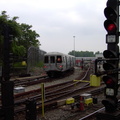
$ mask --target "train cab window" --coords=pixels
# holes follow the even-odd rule
[[[49,59],[48,61],[48,56],[45,56],[44,59],[44,63],[48,63]]]
[[[61,63],[62,61],[62,57],[61,56],[57,56],[57,63]]]
[[[55,63],[55,56],[50,56],[50,63]]]

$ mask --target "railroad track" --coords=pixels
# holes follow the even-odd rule
[[[78,120],[94,120],[96,117],[97,113],[104,110],[106,108],[103,107],[99,109],[91,113],[90,113],[84,117],[83,117],[80,119]]]
[[[59,84],[58,84],[51,86],[46,87],[45,90],[46,91],[45,94],[46,101],[45,99],[45,104],[50,106],[52,101],[53,104],[56,104],[56,101],[64,97],[65,99],[65,97],[69,97],[70,94],[73,94],[79,92],[79,95],[81,90],[81,93],[86,91],[89,89],[89,90],[92,89],[89,85],[88,87],[89,83],[81,83],[79,82],[75,83],[72,81],[68,81],[70,82],[66,82]],[[40,109],[41,105],[41,101],[40,103],[41,99],[41,94],[37,94],[38,95],[30,96],[29,95],[28,99],[33,99],[39,102],[36,104],[38,105]],[[20,100],[16,101],[16,104],[25,103],[25,99],[23,97],[23,100]],[[30,91],[29,90],[29,94],[34,93],[35,95],[35,92],[39,92],[40,93],[41,89],[36,89],[38,90]],[[81,79],[85,79],[86,78],[85,76],[87,76],[87,73],[89,70],[84,74],[86,75]],[[24,96],[20,94],[20,95],[18,94],[16,97],[16,98],[20,96]],[[50,101],[50,105],[49,103]]]
[[[76,83],[72,81],[66,82],[59,84],[54,85],[46,87],[45,90],[45,95],[46,99],[45,102],[45,106],[49,106],[49,108],[55,106],[53,107],[58,107],[56,106],[57,104],[57,100],[62,99],[64,96],[64,98],[73,94],[79,92],[79,95],[81,90],[81,93],[86,90],[86,91],[91,89],[93,93],[94,93],[92,89],[91,87],[90,89],[89,83],[84,83],[76,82]],[[28,93],[23,93],[15,95],[15,104],[16,108],[15,109],[15,113],[22,112],[20,111],[25,111],[25,104],[26,100],[30,100],[35,99],[33,100],[37,101],[37,106],[38,106],[37,108],[41,109],[41,93],[40,95],[41,89],[37,89],[37,90],[26,92]],[[87,71],[83,73],[81,80],[87,79],[85,78],[87,77],[89,72],[89,71],[89,67]],[[28,95],[29,93],[30,95],[25,98],[24,97],[19,99],[20,96],[24,96]],[[34,93],[35,94],[35,92],[37,93],[35,96],[31,95],[31,93]],[[22,106],[22,107],[20,106],[21,104]]]
[[[49,77],[45,74],[45,75],[36,76],[21,78],[11,79],[11,81],[14,81],[14,85],[17,86],[27,86],[36,84],[40,83],[44,81],[44,82],[48,80]]]

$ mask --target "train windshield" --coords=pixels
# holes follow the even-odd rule
[[[57,56],[57,63],[62,63],[62,59],[61,56]]]
[[[48,56],[45,56],[44,59],[44,63],[48,63],[49,59],[48,61]]]
[[[50,63],[55,63],[55,56],[50,56]]]

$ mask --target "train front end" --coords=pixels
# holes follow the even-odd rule
[[[63,67],[62,56],[60,55],[52,55],[54,54],[50,55],[46,54],[44,57],[44,69],[46,73],[47,73],[49,77],[53,77],[57,76],[63,71]]]

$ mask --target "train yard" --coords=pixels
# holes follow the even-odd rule
[[[15,112],[14,110],[15,116],[15,120],[21,120],[26,118],[26,103],[29,101],[33,101],[36,103],[37,119],[41,119],[43,118],[42,113],[42,106],[41,102],[42,97],[41,88],[41,83],[44,83],[45,87],[45,102],[44,100],[45,114],[44,119],[51,120],[65,120],[70,119],[70,116],[75,118],[76,115],[76,120],[77,120],[85,116],[89,113],[90,115],[90,111],[93,112],[99,109],[101,97],[100,96],[99,102],[97,105],[92,103],[91,105],[85,106],[85,110],[84,111],[80,111],[80,109],[77,105],[80,101],[80,95],[85,93],[89,93],[94,98],[99,98],[98,96],[102,94],[104,87],[102,84],[100,88],[92,87],[89,84],[89,82],[85,82],[84,81],[88,80],[89,81],[89,77],[91,73],[91,70],[89,66],[87,69],[83,70],[78,67],[76,67],[74,73],[72,72],[68,72],[64,77],[60,78],[50,78],[45,74],[41,76],[28,77],[24,78],[19,78],[11,79],[14,81],[15,87],[16,88],[22,88],[23,90],[22,92],[18,89],[18,91],[14,91],[14,102]],[[66,104],[66,99],[72,98],[70,97],[74,98],[75,102],[74,104]],[[74,80],[81,80],[84,82],[79,82],[80,81],[75,82]],[[96,110],[95,108],[96,106]]]
[[[101,54],[99,51],[95,53],[87,51],[83,52],[75,51],[75,36],[73,36],[74,40],[74,50],[73,50],[67,54],[54,51],[47,52],[47,53],[39,48],[41,42],[36,38],[41,37],[36,32],[31,30],[32,25],[30,26],[26,24],[20,24],[15,20],[19,17],[13,17],[12,19],[6,14],[6,10],[1,12],[0,43],[0,105],[0,120],[120,120],[120,81],[119,83],[120,77],[120,68],[119,38],[120,34],[119,25],[119,12],[120,0],[109,0],[106,2],[106,6],[104,10],[104,16],[107,18],[104,22],[104,27],[106,31],[106,40],[107,48]],[[37,71],[33,74],[35,67],[42,71]],[[52,47],[56,47],[55,43]],[[90,42],[93,44],[95,42]],[[85,44],[84,47],[87,48]]]

